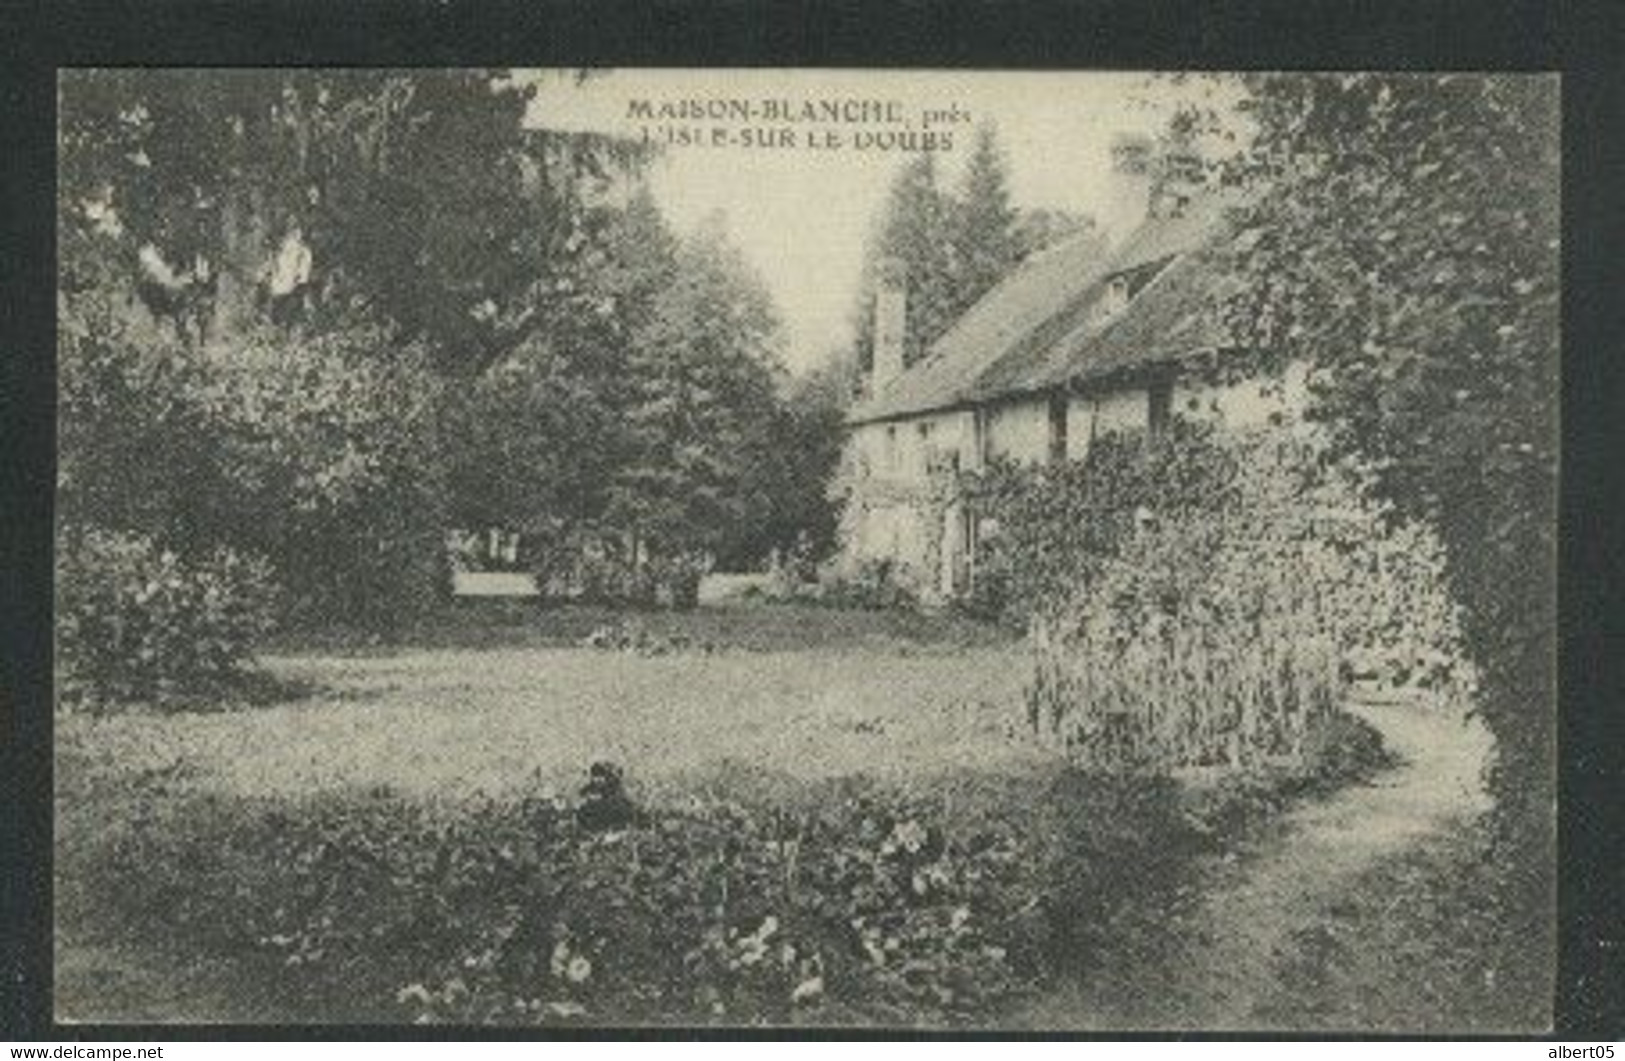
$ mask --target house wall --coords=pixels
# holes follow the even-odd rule
[[[1149,422],[1149,393],[1143,386],[1116,390],[1101,395],[1096,399],[1095,434],[1147,429]]]
[[[856,560],[888,560],[911,568],[921,577],[933,567],[933,558],[927,552],[930,534],[922,506],[901,499],[864,505],[859,518],[854,521],[848,554]]]
[[[991,459],[1000,457],[1021,462],[1043,462],[1049,455],[1049,425],[1048,398],[1042,397],[998,404],[989,408],[987,454]]]
[[[950,411],[927,414],[888,422],[864,424],[855,428],[849,440],[849,450],[859,465],[853,470],[858,481],[872,480],[898,486],[923,488],[926,484],[931,459],[947,460],[957,453],[961,467],[969,467],[975,458],[972,414],[968,411]]]
[[[924,415],[911,422],[921,460],[928,454],[933,454],[937,460],[950,461],[957,455],[960,468],[971,468],[975,460],[974,417],[968,409]],[[916,472],[923,477],[927,469],[922,462]],[[919,431],[923,426],[927,432],[922,436]]]
[[[910,568],[923,590],[939,589],[960,559],[942,554],[944,542],[950,552],[966,548],[948,521],[942,498],[932,495],[930,468],[933,460],[947,462],[957,453],[959,468],[974,469],[981,465],[975,412],[958,410],[854,427],[848,441],[848,474],[851,488],[844,517],[845,556],[853,561],[885,559]],[[1189,378],[1174,381],[1170,412],[1186,418],[1211,420],[1232,428],[1253,428],[1296,418],[1307,403],[1307,371],[1303,365],[1292,365],[1279,377],[1210,384]],[[1151,395],[1145,386],[1127,386],[1094,394],[1072,395],[1066,404],[1067,459],[1085,458],[1091,439],[1105,433],[1148,429]],[[987,455],[1036,464],[1050,459],[1049,399],[1043,395],[984,406]]]
[[[887,560],[907,568],[921,589],[929,594],[940,582],[944,513],[932,490],[931,471],[934,462],[951,463],[956,455],[961,468],[975,467],[975,436],[973,415],[968,411],[949,411],[924,414],[895,421],[858,425],[849,436],[846,473],[849,492],[843,517],[844,556],[849,561]]]
[[[1141,387],[1130,387],[1095,395],[1075,395],[1069,400],[1067,412],[1067,459],[1080,460],[1087,455],[1090,441],[1098,435],[1113,431],[1142,430],[1149,426],[1149,392]]]
[[[1308,365],[1302,362],[1293,362],[1279,376],[1255,377],[1224,384],[1211,384],[1188,378],[1176,381],[1172,402],[1173,413],[1190,419],[1210,421],[1232,428],[1255,428],[1297,418],[1308,405]]]

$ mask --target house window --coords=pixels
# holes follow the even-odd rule
[[[1128,303],[1130,295],[1130,281],[1128,275],[1119,275],[1114,277],[1109,281],[1101,307],[1101,312],[1106,316],[1113,316],[1125,309]]]
[[[1097,312],[1101,318],[1110,318],[1124,310],[1132,300],[1140,294],[1172,261],[1172,257],[1165,257],[1124,270],[1109,279],[1100,301]]]
[[[973,443],[978,466],[985,467],[990,461],[992,455],[991,434],[990,428],[991,410],[986,407],[975,409],[973,425],[974,438]]]
[[[1053,462],[1058,463],[1066,459],[1068,450],[1067,423],[1067,397],[1064,392],[1056,391],[1049,396],[1048,410],[1049,432],[1049,459]]]
[[[975,575],[980,544],[979,537],[979,520],[973,511],[968,507],[961,510],[960,517],[962,521],[961,532],[965,546],[962,555],[962,573],[956,576],[966,592],[972,591],[975,584]]]
[[[1151,383],[1148,393],[1148,429],[1154,436],[1166,432],[1171,416],[1173,382],[1170,378]]]

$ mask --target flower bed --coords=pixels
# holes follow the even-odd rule
[[[81,805],[58,868],[74,897],[67,916],[94,916],[129,942],[226,961],[254,990],[313,1020],[485,1023],[982,1024],[1062,971],[1087,969],[1090,950],[1110,931],[1155,931],[1156,913],[1190,877],[1198,857],[1305,785],[1302,773],[1191,789],[1172,779],[1093,775],[1062,769],[1042,776],[966,776],[908,788],[852,779],[777,789],[727,777],[712,792],[645,804],[602,770],[580,795],[562,796],[536,788],[509,797],[453,802],[410,800],[387,792],[331,793],[298,800],[226,798],[186,789],[185,776],[103,779],[88,794],[110,831],[88,839]]]

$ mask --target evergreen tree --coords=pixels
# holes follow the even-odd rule
[[[996,128],[989,122],[978,127],[958,200],[951,205],[953,272],[951,306],[956,317],[1010,273],[1023,254],[1017,230],[1018,213],[1010,203],[1006,162],[997,144]]]
[[[931,153],[921,153],[904,164],[894,181],[871,241],[860,283],[860,305],[856,322],[858,359],[864,372],[873,364],[873,308],[878,262],[890,256],[904,263],[907,279],[907,322],[905,332],[904,364],[913,364],[954,319],[952,205],[938,188],[935,158]]]
[[[907,270],[907,324],[903,363],[911,365],[974,304],[1015,269],[1026,256],[1093,225],[1089,219],[1059,211],[1020,212],[1011,202],[1007,162],[998,145],[996,128],[990,123],[979,126],[957,196],[945,194],[938,186],[934,156],[925,153],[908,161],[897,175],[871,238],[860,282],[860,297],[854,315],[855,353],[860,380],[872,367],[875,278],[882,258],[897,257]]]

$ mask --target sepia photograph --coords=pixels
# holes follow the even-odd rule
[[[1551,1032],[1556,979],[1557,635],[1561,135],[1559,75],[1526,73],[638,68],[80,67],[57,72],[53,964],[55,1021],[65,1024],[776,1029],[1530,1036]]]

